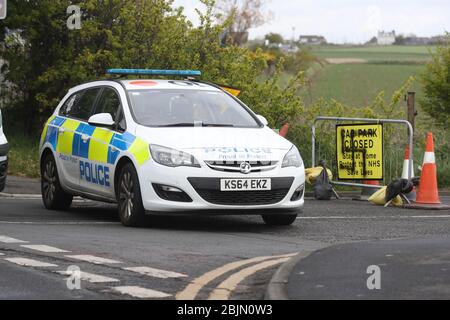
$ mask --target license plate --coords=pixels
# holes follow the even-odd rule
[[[265,191],[263,190],[271,191],[271,179],[221,179],[221,191]]]

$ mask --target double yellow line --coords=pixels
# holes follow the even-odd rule
[[[245,266],[252,265],[233,274],[217,286],[210,294],[208,300],[228,300],[231,294],[241,282],[250,276],[260,271],[285,262],[298,253],[284,255],[259,257],[244,260],[230,263],[209,272],[195,279],[182,291],[176,295],[176,300],[195,300],[199,292],[207,285],[214,280],[222,276],[231,271],[239,269]]]

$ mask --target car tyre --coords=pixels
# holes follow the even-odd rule
[[[50,210],[65,210],[69,209],[71,205],[73,200],[73,196],[65,192],[62,187],[60,183],[59,177],[55,160],[52,154],[48,154],[45,158],[41,166],[41,189],[42,199],[45,207]]]
[[[141,191],[137,172],[132,163],[128,163],[121,169],[116,188],[117,192],[118,211],[120,219],[123,225],[129,227],[140,227],[144,225],[145,219],[145,210],[143,206]]]
[[[265,223],[270,226],[289,226],[293,224],[296,220],[298,215],[296,214],[291,214],[287,215],[263,215],[262,217]]]

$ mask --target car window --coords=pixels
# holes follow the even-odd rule
[[[74,94],[69,97],[61,108],[59,114],[59,115],[67,117],[69,115],[73,108],[79,100],[82,95],[83,92],[82,91]]]
[[[98,94],[101,88],[94,88],[92,89],[88,89],[75,94],[69,98],[67,102],[63,106],[61,115],[81,120],[87,121],[92,113],[92,110]]]
[[[236,101],[228,95],[220,91],[174,90],[156,90],[133,90],[129,92],[132,108],[137,122],[143,125],[155,127],[174,126],[215,126],[251,128],[257,128],[261,126],[247,110]]]
[[[114,120],[118,120],[117,117],[119,113],[120,107],[120,99],[118,95],[114,89],[110,88],[105,88],[102,93],[99,99],[99,103],[97,105],[96,109],[95,114],[103,113],[107,113],[111,114],[111,115]]]

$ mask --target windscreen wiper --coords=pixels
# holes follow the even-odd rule
[[[234,127],[234,125],[228,124],[215,124],[203,123],[200,122],[196,123],[178,123],[165,125],[157,126],[162,128],[179,127],[230,127],[230,128]]]
[[[228,124],[211,124],[205,123],[201,125],[204,127],[234,127],[234,125]]]
[[[194,123],[174,123],[176,124],[172,124],[157,126],[162,128],[179,127],[193,127],[195,126]]]

